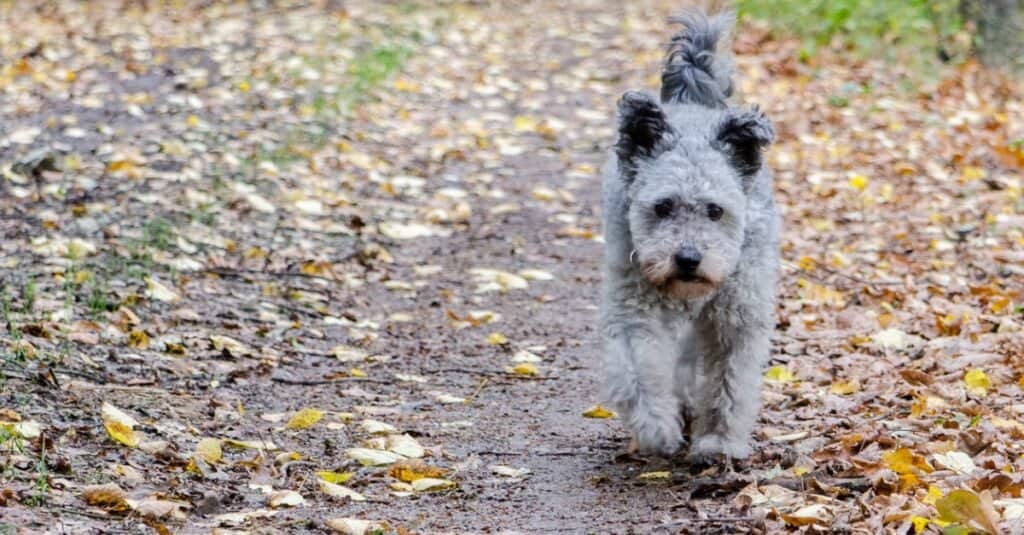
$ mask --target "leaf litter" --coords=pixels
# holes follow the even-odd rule
[[[342,533],[476,531],[514,525],[526,531],[555,525],[569,533],[609,525],[642,532],[685,524],[734,531],[822,530],[841,522],[856,532],[1008,531],[1021,519],[1022,355],[1024,227],[1021,87],[968,61],[911,90],[904,67],[827,48],[798,62],[799,44],[747,20],[735,41],[741,92],[772,116],[780,135],[769,155],[786,221],[777,333],[753,458],[729,471],[633,458],[616,415],[598,404],[598,345],[593,327],[600,259],[599,168],[613,133],[614,101],[626,89],[653,88],[672,2],[597,3],[581,18],[575,6],[347,2],[259,7],[228,3],[59,3],[38,11],[27,2],[3,3],[0,76],[3,304],[3,479],[4,522],[39,528],[60,520],[69,532],[105,528],[129,514],[174,532],[221,527],[278,532],[305,520]],[[681,509],[666,489],[688,496],[695,509]],[[471,499],[475,515],[449,514]],[[530,9],[543,11],[545,25],[535,25]]]

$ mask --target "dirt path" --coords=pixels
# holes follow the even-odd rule
[[[0,206],[5,296],[4,410],[6,470],[0,480],[0,526],[53,533],[135,532],[139,523],[178,533],[208,533],[215,528],[267,533],[325,531],[328,518],[380,519],[404,533],[533,533],[770,532],[816,524],[864,532],[911,527],[911,517],[934,518],[932,486],[941,494],[962,484],[982,492],[985,478],[1020,465],[1017,415],[1020,311],[1020,175],[994,147],[1017,135],[1024,109],[969,67],[937,91],[975,104],[962,113],[946,101],[918,99],[900,89],[898,67],[879,73],[874,63],[834,61],[827,71],[794,63],[796,46],[751,27],[736,43],[744,93],[776,119],[781,138],[771,154],[788,223],[779,333],[754,460],[732,472],[625,456],[626,436],[617,420],[582,416],[599,398],[600,352],[595,329],[600,254],[599,169],[613,135],[613,103],[625,88],[653,88],[672,2],[590,2],[441,5],[354,3],[256,8],[222,4],[195,9],[2,5],[35,31],[36,44],[5,21],[0,46],[8,65],[0,76],[0,164],[9,169]],[[404,433],[427,450],[424,461],[455,488],[413,492],[389,466],[359,466],[352,448],[386,451]],[[135,418],[136,445],[118,443],[100,410],[106,402]],[[363,501],[327,496],[317,471],[340,471]],[[929,456],[964,450],[978,467],[968,477]],[[952,157],[943,155],[975,123],[1002,118]],[[285,429],[302,409],[316,409],[323,418],[302,429]],[[121,489],[104,502],[91,486],[107,482]],[[982,370],[987,386],[963,382],[966,370]],[[196,451],[203,438],[222,446],[222,455]],[[846,85],[873,81],[875,94],[851,92]],[[38,422],[43,438],[14,422]],[[857,106],[885,110],[858,118]]]

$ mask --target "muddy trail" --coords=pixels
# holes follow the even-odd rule
[[[911,91],[899,66],[826,53],[808,64],[796,61],[799,43],[772,35],[755,21],[745,21],[735,40],[741,94],[773,117],[780,138],[769,154],[786,223],[779,323],[753,459],[726,468],[631,456],[620,421],[598,409],[601,350],[595,331],[601,256],[599,168],[614,137],[614,104],[625,89],[655,89],[674,2],[594,2],[465,3],[281,2],[262,4],[0,3],[0,261],[3,289],[0,527],[19,533],[363,533],[718,533],[840,530],[863,533],[937,530],[948,521],[990,530],[1011,527],[1021,505],[1021,314],[1024,249],[1019,143],[1024,114],[1016,87],[969,64]],[[945,519],[943,503],[978,500],[977,514]]]

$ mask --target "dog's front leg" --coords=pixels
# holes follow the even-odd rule
[[[762,370],[770,355],[771,314],[770,301],[755,303],[743,303],[725,300],[710,305],[706,313],[698,320],[697,331],[703,356],[703,374],[700,394],[697,399],[689,457],[698,461],[708,461],[720,454],[739,459],[748,457],[751,452],[749,441],[759,413]]]
[[[604,328],[604,337],[606,360],[607,396],[609,402],[621,415],[628,428],[633,432],[637,445],[641,451],[670,457],[679,450],[683,442],[678,400],[673,391],[673,380],[676,351],[671,347],[671,338],[665,334],[663,328],[650,322],[638,321],[634,318],[627,322],[612,322]]]

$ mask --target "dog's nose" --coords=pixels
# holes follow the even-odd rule
[[[701,262],[702,258],[702,254],[695,248],[691,246],[683,246],[675,253],[674,260],[677,267],[682,274],[694,274]]]

